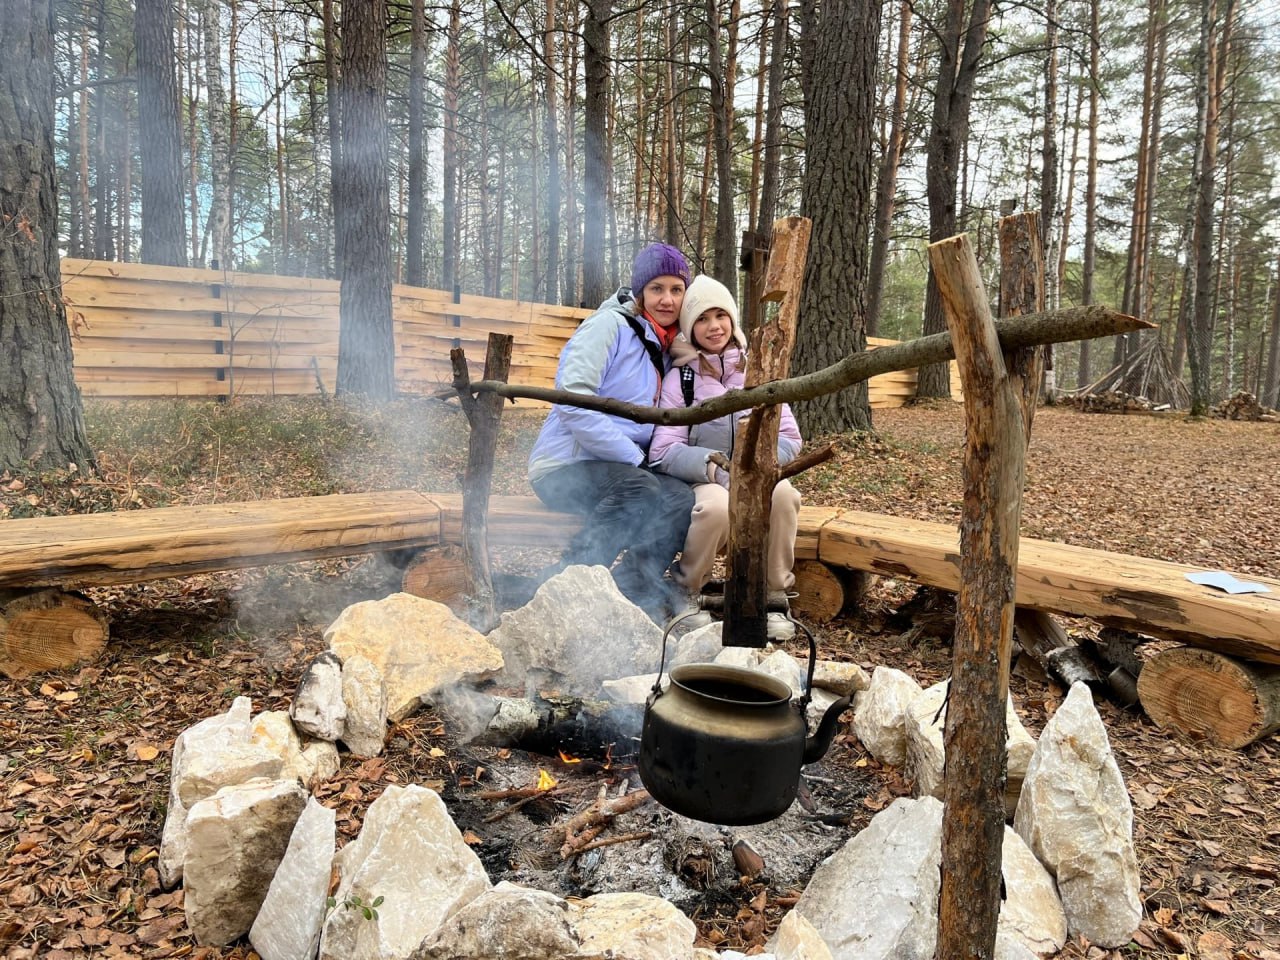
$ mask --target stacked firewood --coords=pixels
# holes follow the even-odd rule
[[[1083,412],[1094,413],[1125,414],[1151,414],[1162,407],[1144,396],[1140,396],[1117,390],[1094,394],[1085,394],[1079,398],[1080,408]]]
[[[1212,417],[1234,420],[1275,422],[1280,419],[1280,414],[1261,405],[1253,394],[1242,391],[1218,404],[1212,409]]]

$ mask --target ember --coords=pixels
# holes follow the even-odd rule
[[[558,781],[553,777],[544,769],[539,769],[539,774],[537,788],[540,791],[547,791],[557,786]]]
[[[560,759],[563,763],[570,764],[577,764],[582,762],[580,758],[574,757],[566,753],[562,750],[557,751]]]

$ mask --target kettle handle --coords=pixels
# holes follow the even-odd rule
[[[701,611],[701,607],[685,612],[668,620],[663,633],[659,670],[651,691],[654,697],[662,696],[662,677],[665,667],[665,658],[668,638],[675,625],[687,618],[695,615]]]
[[[802,715],[811,700],[817,656],[816,641],[812,632],[804,623],[791,617],[788,612],[787,617],[805,633],[809,647],[809,657],[805,689],[797,703]],[[662,695],[662,676],[665,669],[665,658],[668,638],[672,630],[679,622],[700,612],[700,608],[683,613],[667,622],[663,635],[659,669],[651,692],[655,698]]]

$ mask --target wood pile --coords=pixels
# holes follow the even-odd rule
[[[1150,415],[1160,409],[1167,409],[1167,405],[1159,405],[1146,397],[1130,394],[1123,391],[1114,390],[1096,394],[1086,394],[1072,400],[1077,402],[1082,412],[1090,413]]]
[[[1214,418],[1258,422],[1280,422],[1280,413],[1262,406],[1253,394],[1242,391],[1216,405],[1211,412]]]

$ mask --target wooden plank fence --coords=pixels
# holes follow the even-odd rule
[[[332,393],[336,382],[339,318],[339,283],[333,280],[63,258],[63,291],[74,354],[75,377],[84,395],[105,398],[275,396]],[[590,309],[463,295],[457,303],[444,291],[397,285],[393,287],[397,389],[403,393],[433,393],[451,384],[450,348],[465,348],[474,378],[481,376],[488,333],[506,333],[514,336],[511,383],[552,387],[559,351]],[[869,384],[871,407],[899,407],[916,394],[914,369],[874,377]],[[896,342],[871,338],[872,347]]]

